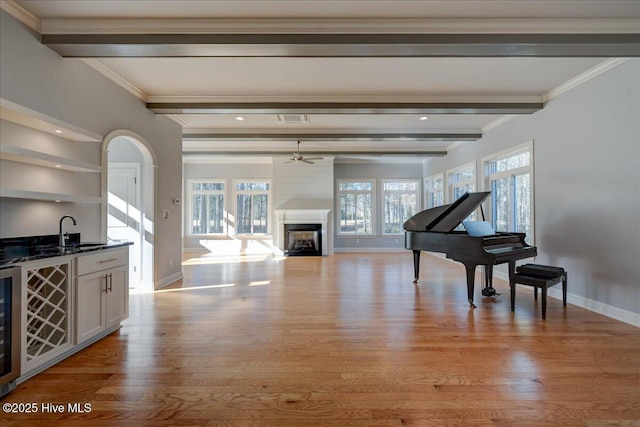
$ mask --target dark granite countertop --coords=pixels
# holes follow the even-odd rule
[[[132,245],[132,242],[114,242],[102,243],[80,242],[77,234],[77,238],[73,238],[67,246],[61,247],[56,244],[51,242],[50,236],[35,236],[20,238],[0,239],[0,267],[13,265],[24,262],[61,256],[74,255],[122,247]],[[54,240],[57,242],[57,235]]]

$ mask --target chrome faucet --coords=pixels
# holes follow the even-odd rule
[[[59,245],[60,247],[64,247],[66,246],[65,237],[63,233],[63,222],[65,218],[69,218],[73,221],[73,225],[76,226],[77,224],[75,218],[69,215],[65,215],[60,219],[59,226]]]

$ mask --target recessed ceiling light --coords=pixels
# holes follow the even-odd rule
[[[426,116],[421,116],[420,119],[422,121],[426,120],[429,118]]]
[[[62,130],[58,129],[57,130],[56,128],[55,133],[61,134],[62,132]]]
[[[236,116],[235,119],[239,121],[243,121],[244,119],[244,117],[240,116]]]
[[[61,203],[61,200],[55,200],[55,203]]]
[[[55,164],[55,166],[54,164],[55,168],[60,168],[63,166],[59,164]]]

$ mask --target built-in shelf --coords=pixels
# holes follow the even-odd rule
[[[4,144],[0,144],[0,159],[42,166],[64,170],[78,172],[101,172],[101,165],[66,158],[10,145]]]
[[[102,203],[102,198],[98,196],[77,195],[53,193],[10,189],[0,189],[0,197],[8,198],[21,199],[37,200],[59,202],[84,203]]]

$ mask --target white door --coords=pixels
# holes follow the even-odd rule
[[[140,165],[136,163],[110,163],[108,170],[108,200],[107,233],[108,239],[114,241],[128,241],[134,243],[129,248],[129,283],[132,290],[140,286],[142,278],[141,273],[142,221],[142,216],[140,198]]]

